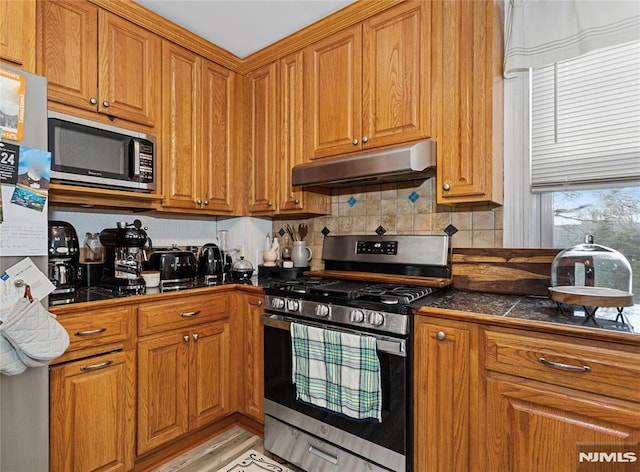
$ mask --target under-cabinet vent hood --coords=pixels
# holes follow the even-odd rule
[[[292,182],[294,186],[314,186],[335,187],[372,184],[383,182],[391,182],[423,179],[435,176],[436,156],[436,142],[425,140],[411,145],[366,152],[351,156],[319,160],[315,162],[294,166],[292,173]]]

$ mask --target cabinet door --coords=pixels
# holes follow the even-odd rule
[[[251,184],[248,206],[249,212],[256,214],[265,214],[274,213],[277,208],[277,183],[278,179],[276,171],[277,145],[278,128],[277,123],[277,63],[273,63],[250,73],[247,78],[247,92],[246,97],[248,109],[247,113],[249,121],[247,138],[249,149],[249,175]]]
[[[191,330],[189,373],[189,428],[194,429],[212,422],[224,416],[230,412],[229,403],[230,366],[229,352],[230,348],[230,335],[228,322],[212,325],[199,325]]]
[[[438,471],[443,472],[479,470],[470,466],[470,425],[475,424],[470,416],[477,410],[476,399],[471,387],[477,385],[477,367],[472,363],[471,346],[477,339],[475,326],[457,322],[436,322],[426,321],[419,315],[416,319],[415,352],[415,374],[414,397],[416,399],[414,415],[415,447],[414,467],[416,472],[427,471]]]
[[[98,110],[103,113],[139,123],[154,126],[157,112],[160,107],[160,78],[161,42],[158,36],[111,13],[99,10],[99,59],[98,63],[99,79],[99,91]]]
[[[438,124],[437,179],[438,183],[437,198],[438,203],[451,204],[500,204],[502,200],[502,126],[502,105],[501,48],[502,44],[500,14],[494,11],[495,5],[491,2],[461,1],[439,1],[431,4],[433,15],[433,35],[437,42],[433,53],[434,89],[438,97],[434,115]]]
[[[199,128],[202,138],[200,157],[202,161],[199,179],[203,209],[220,212],[232,212],[236,208],[233,200],[232,185],[234,177],[232,170],[232,157],[234,134],[233,124],[234,122],[235,74],[231,71],[209,61],[203,60],[202,75],[202,118]]]
[[[125,472],[133,468],[134,461],[135,423],[135,380],[134,363],[135,353],[131,351],[121,351],[52,367],[50,373],[50,470],[58,472],[92,471]]]
[[[305,52],[305,83],[306,91],[305,102],[307,154],[310,159],[355,151],[361,148],[362,100],[362,27],[357,25],[342,32],[335,34],[308,47]]]
[[[48,99],[75,107],[95,111],[98,98],[97,89],[97,7],[88,2],[55,0],[55,1],[37,2],[38,30],[37,72],[48,78]]]
[[[426,2],[406,2],[400,6],[378,15],[363,24],[363,115],[362,136],[363,147],[389,145],[427,137],[429,133],[430,99],[431,82],[430,77],[430,4]]]
[[[35,0],[24,0],[20,1],[10,0],[0,0],[0,17],[2,20],[2,28],[0,28],[0,58],[10,62],[23,69],[30,72],[35,72],[35,36],[36,32],[35,23]]]
[[[264,311],[264,297],[259,295],[248,295],[244,297],[244,330],[245,334],[244,353],[244,361],[246,376],[245,402],[244,413],[250,416],[260,422],[264,422],[264,370],[263,359],[264,355],[263,348],[264,343],[263,338],[263,328],[260,318]]]
[[[486,437],[487,460],[486,470],[498,472],[570,471],[579,470],[578,451],[619,452],[614,446],[637,445],[627,450],[636,451],[640,435],[640,412],[637,403],[625,402],[532,381],[525,381],[520,378],[496,374],[487,380]],[[633,464],[583,464],[585,470],[633,470]]]
[[[293,188],[292,184],[291,173],[293,166],[304,163],[303,126],[304,109],[303,104],[303,53],[300,51],[280,60],[280,100],[281,122],[279,155],[280,173],[280,202],[279,207],[280,211],[300,211],[304,206],[302,187]]]
[[[198,209],[197,199],[202,198],[197,195],[199,174],[200,130],[201,126],[199,109],[200,97],[199,93],[201,64],[199,57],[193,53],[168,41],[162,41],[162,88],[164,97],[162,107],[163,124],[162,169],[163,191],[165,198],[164,205],[175,208]]]
[[[138,342],[138,422],[137,451],[138,455],[148,451],[170,440],[180,436],[188,431],[188,383],[189,349],[191,338],[189,332],[174,332],[168,334]]]

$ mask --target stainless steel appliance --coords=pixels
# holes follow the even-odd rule
[[[449,241],[447,236],[336,236],[325,238],[323,249],[325,270],[299,279],[274,281],[266,289],[265,312],[262,317],[264,331],[265,449],[310,472],[361,470],[380,472],[412,471],[412,366],[413,327],[412,308],[437,290],[450,284]],[[382,404],[382,422],[358,420],[296,400],[296,388],[292,380],[292,352],[290,326],[291,322],[375,338],[381,374]]]
[[[69,223],[61,221],[56,221],[50,220],[48,226],[48,278],[56,287],[51,295],[71,293],[77,290],[80,283],[79,264],[79,243],[77,234],[74,227]]]
[[[20,375],[7,377],[2,375],[0,382],[0,471],[46,471],[49,467],[49,389],[49,372],[47,367],[28,369]],[[1,67],[22,75],[26,79],[24,110],[24,132],[22,142],[15,143],[43,150],[47,150],[47,78],[31,74],[2,63]],[[31,255],[31,259],[42,272],[46,274],[48,262],[46,254],[46,247],[43,247],[42,256]],[[22,256],[12,256],[0,255],[0,273],[21,260]],[[46,306],[48,300],[41,300]]]
[[[146,134],[124,129],[54,112],[49,112],[48,126],[49,138],[49,150],[52,154],[52,180],[69,184],[110,188],[147,192],[155,190],[156,161],[155,138]]]
[[[105,250],[105,259],[103,276],[101,280],[101,286],[122,292],[144,293],[146,286],[145,282],[141,275],[146,258],[145,245],[148,240],[147,235],[141,224],[140,220],[134,220],[134,223],[118,222],[117,227],[104,229],[100,234],[100,240]]]

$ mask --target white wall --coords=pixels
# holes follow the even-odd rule
[[[148,214],[144,213],[121,212],[108,210],[97,210],[58,208],[53,207],[49,212],[49,219],[65,221],[73,225],[82,244],[86,232],[99,232],[106,228],[115,228],[118,221],[125,221],[131,224],[134,219],[140,219],[155,247],[176,245],[181,246],[193,245],[200,246],[207,243],[216,242],[218,230],[229,230],[229,248],[242,248],[243,254],[255,267],[262,262],[262,250],[266,234],[271,232],[271,220],[247,217],[231,218],[197,218],[192,216]]]

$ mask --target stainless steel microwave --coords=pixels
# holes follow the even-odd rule
[[[50,111],[48,115],[48,143],[52,165],[51,176],[52,182],[143,192],[153,191],[156,187],[156,143],[153,137],[145,134]]]

